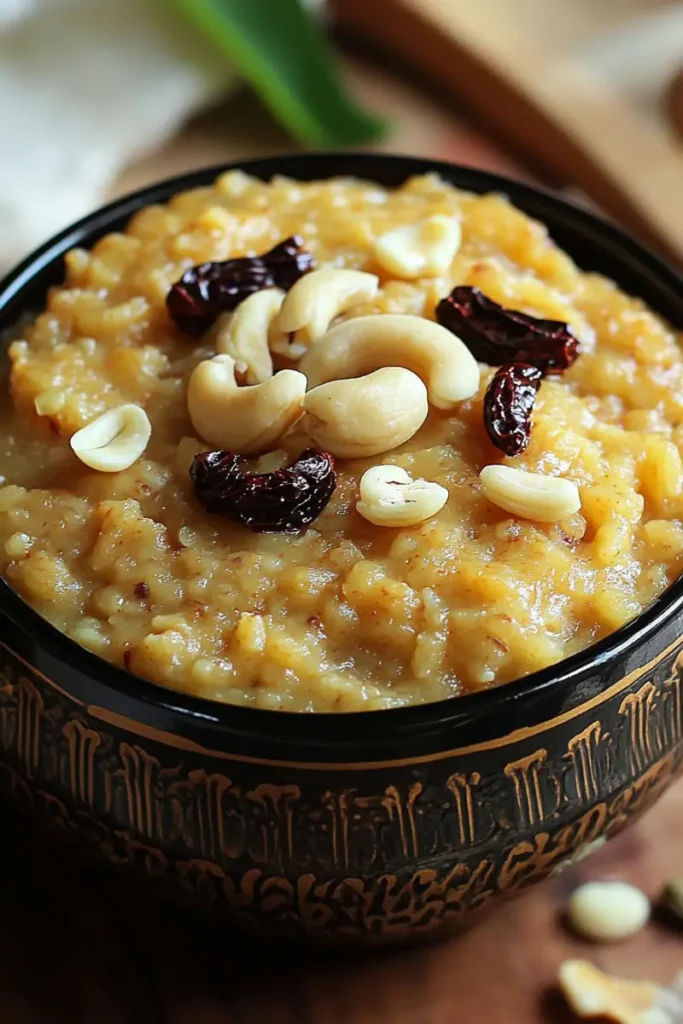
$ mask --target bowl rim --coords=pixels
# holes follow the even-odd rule
[[[424,727],[459,726],[489,715],[506,714],[519,701],[569,687],[597,669],[607,669],[663,627],[683,609],[683,574],[632,621],[558,663],[493,688],[423,704],[345,712],[300,712],[235,705],[178,691],[135,675],[88,651],[46,620],[13,590],[5,578],[0,576],[0,610],[73,673],[85,673],[123,698],[222,728],[263,732],[282,738],[292,734],[294,722],[298,739],[325,740],[326,736],[353,742],[381,721],[395,734],[405,734]],[[127,219],[143,207],[168,200],[177,193],[206,185],[228,171],[237,170],[264,179],[280,175],[308,181],[331,176],[354,176],[372,181],[371,165],[396,169],[399,180],[430,172],[458,179],[457,187],[479,193],[496,192],[509,195],[514,205],[525,200],[568,215],[588,232],[598,233],[607,253],[626,254],[639,264],[638,273],[664,283],[674,295],[683,296],[683,279],[647,247],[598,215],[550,190],[487,171],[446,161],[392,153],[356,152],[327,152],[284,155],[236,161],[196,169],[134,190],[86,215],[49,239],[0,280],[0,314],[15,303],[36,276],[56,263],[67,251],[87,239],[88,246],[112,228],[112,222]],[[311,175],[311,165],[320,169]]]

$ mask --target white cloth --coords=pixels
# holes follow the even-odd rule
[[[192,114],[236,86],[238,77],[224,56],[164,0],[0,0],[0,265],[8,266],[62,227],[96,207],[120,168],[134,157],[164,141]]]

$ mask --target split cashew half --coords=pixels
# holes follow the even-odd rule
[[[447,272],[461,244],[461,222],[455,217],[442,214],[435,214],[420,222],[393,229],[378,238],[375,243],[375,256],[380,265],[390,273],[400,278],[413,279],[420,277],[435,277]]]
[[[359,303],[371,300],[377,293],[380,279],[375,275],[351,269],[324,267],[301,277],[288,292],[275,325],[281,337],[295,336],[289,344],[286,340],[284,347],[276,340],[273,351],[296,358],[303,354],[310,343],[325,333],[334,318]]]
[[[358,513],[375,525],[397,528],[414,526],[432,517],[443,508],[448,498],[448,490],[437,483],[420,479],[415,480],[401,467],[383,464],[371,468],[364,473],[360,481],[360,499],[356,506]]]
[[[533,473],[506,465],[491,465],[483,468],[480,473],[481,491],[489,501],[513,515],[539,522],[557,522],[578,512],[581,507],[580,490],[575,482],[564,478]]]
[[[480,374],[478,364],[464,343],[451,332],[437,323],[414,315],[381,314],[354,318],[338,324],[313,343],[301,362],[300,369],[308,378],[309,387],[314,388],[328,381],[360,376],[385,366],[402,366],[419,375],[427,385],[430,403],[439,409],[449,409],[461,401],[475,395],[479,388]]]
[[[301,415],[303,398],[306,390],[306,377],[295,370],[284,370],[260,384],[246,387],[238,387],[235,378],[235,360],[227,355],[218,355],[197,365],[189,379],[187,399],[189,414],[195,430],[203,440],[220,448],[243,454],[256,454],[272,448],[280,437]]]
[[[285,345],[288,339],[274,327],[274,322],[283,304],[286,292],[276,288],[269,288],[254,293],[242,301],[232,313],[222,313],[217,322],[215,347],[218,354],[228,355],[235,360],[235,372],[248,386],[261,383],[273,376],[273,364],[270,352],[270,345]]]
[[[331,381],[308,392],[304,399],[303,429],[314,442],[333,455],[342,458],[357,458],[373,456],[397,447],[413,436],[423,424],[428,412],[427,390],[421,379],[409,370],[399,367],[386,367],[360,378]]]
[[[119,472],[129,468],[144,453],[151,436],[151,425],[147,414],[140,406],[133,404],[125,404],[109,410],[79,430],[71,437],[70,445],[75,455],[88,467],[103,472]]]

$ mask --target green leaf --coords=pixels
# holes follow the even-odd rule
[[[360,145],[383,134],[385,124],[356,104],[344,90],[333,54],[320,28],[298,0],[173,0],[174,4],[225,53],[291,134],[308,144],[319,146]]]

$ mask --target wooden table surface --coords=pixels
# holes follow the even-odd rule
[[[152,900],[148,894],[105,871],[84,868],[60,847],[37,836],[8,807],[0,810],[0,1024],[285,1024],[561,1024],[572,1019],[552,988],[558,965],[568,956],[588,956],[601,966],[631,976],[670,981],[683,962],[683,936],[654,925],[622,946],[591,948],[568,935],[559,923],[565,896],[579,878],[619,877],[633,881],[654,896],[666,878],[683,872],[683,782],[669,792],[643,822],[575,868],[498,910],[464,936],[421,948],[356,953],[262,944],[231,934],[224,925]],[[528,177],[523,168],[459,115],[408,83],[354,59],[347,68],[360,93],[395,120],[394,132],[382,148],[446,158]],[[112,190],[119,194],[155,178],[214,162],[285,151],[293,147],[252,99],[244,97],[189,126],[181,138],[127,170]]]

